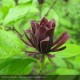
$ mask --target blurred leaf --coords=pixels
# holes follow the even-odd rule
[[[2,18],[4,19],[8,12],[11,7],[6,6],[2,6],[0,9],[0,10],[3,14]]]
[[[64,50],[56,53],[56,56],[59,57],[63,58],[67,58],[79,55],[80,53],[80,46],[75,44],[66,44],[66,47],[68,47]]]
[[[3,18],[3,14],[0,10],[0,24],[3,20],[2,16]]]
[[[9,32],[2,30],[0,30],[0,59],[3,59],[9,57],[13,55],[15,55],[21,52],[24,46],[22,42],[16,35],[17,34],[12,33],[14,32]]]
[[[58,68],[56,71],[57,74],[60,75],[78,75],[79,73],[77,70],[64,68]]]
[[[9,23],[14,22],[18,20],[26,15],[27,15],[27,14],[29,11],[31,6],[30,5],[30,4],[26,5],[23,6],[22,4],[22,6],[20,5],[10,9],[9,12],[5,18],[3,24],[4,22],[4,26],[5,25]]]
[[[32,0],[19,0],[18,3],[25,3],[32,2]]]
[[[68,26],[69,28],[72,27],[70,20],[69,20],[62,18],[61,17],[60,22],[61,24],[65,26]]]
[[[76,57],[71,59],[71,58],[67,60],[73,65],[74,68],[79,69],[80,69],[80,55],[76,56]]]
[[[67,66],[66,62],[61,58],[55,57],[54,56],[53,61],[56,65],[56,66],[61,67],[67,67]]]
[[[26,75],[30,73],[31,72],[33,68],[33,64],[31,63],[38,61],[36,59],[25,57],[11,57],[13,58],[1,59],[0,62],[0,75],[4,75],[2,74],[6,75],[4,74],[9,75],[19,75],[20,74],[21,75],[26,74]]]
[[[48,20],[55,19],[56,21],[56,26],[60,25],[59,24],[58,21],[59,23],[58,15],[55,10],[50,9],[52,10],[49,12],[47,16]],[[42,12],[42,16],[44,16],[47,12],[49,9],[49,7],[48,6],[44,6]]]
[[[4,6],[9,6],[7,7],[11,6],[11,7],[15,6],[15,4],[14,0],[2,0],[3,7]]]
[[[78,75],[59,75],[56,80],[78,80],[79,79]],[[55,74],[55,76],[56,76],[56,75]]]

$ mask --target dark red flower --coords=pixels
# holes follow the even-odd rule
[[[38,0],[39,4],[43,4],[44,2],[44,0]]]
[[[36,48],[37,52],[27,52],[29,56],[34,55],[42,54],[41,61],[42,62],[44,58],[44,55],[48,56],[50,58],[54,57],[54,55],[48,53],[51,52],[55,52],[63,50],[67,47],[66,46],[62,47],[61,47],[70,37],[67,33],[66,31],[62,33],[60,37],[55,41],[52,40],[54,40],[54,36],[55,24],[55,20],[53,19],[50,21],[48,21],[44,16],[40,22],[40,24],[39,24],[34,20],[31,21],[31,24],[32,30],[29,30],[29,29],[25,31],[24,32],[25,35],[29,42],[29,43],[25,41],[25,40],[21,38],[22,41],[29,46]],[[28,32],[30,36],[27,35]]]

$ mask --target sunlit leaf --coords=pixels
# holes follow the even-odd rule
[[[18,37],[17,35],[12,32],[8,32],[3,30],[0,30],[0,59],[5,59],[3,58],[11,57],[13,55],[19,54],[22,50],[24,46],[24,45]]]
[[[27,3],[33,1],[31,0],[19,0],[18,3]]]
[[[15,4],[14,0],[2,0],[3,7],[4,6],[9,6],[7,7],[11,6],[11,7],[15,5]]]
[[[75,67],[73,68],[80,69],[80,55],[76,56],[75,58],[69,59],[67,60]]]
[[[23,6],[22,4],[22,6],[20,5],[10,9],[9,12],[5,18],[3,24],[4,22],[4,26],[5,25],[9,23],[14,22],[17,20],[18,20],[26,15],[27,15],[28,11],[29,13],[30,8],[30,4],[26,5]]]
[[[65,62],[66,61],[61,58],[54,57],[53,60],[53,61],[57,67],[67,67],[67,63]]]
[[[65,50],[55,53],[57,57],[66,58],[72,57],[76,56],[80,54],[80,46],[75,44],[66,44],[66,48],[67,47]]]

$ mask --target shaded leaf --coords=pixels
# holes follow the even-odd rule
[[[77,70],[65,68],[58,68],[56,71],[57,74],[60,75],[78,75],[79,73]]]
[[[33,64],[31,63],[38,61],[36,59],[24,57],[11,57],[13,58],[0,59],[0,74],[3,75],[3,74],[6,75],[4,74],[11,75],[17,75],[15,74],[19,75],[18,74],[24,75],[22,74],[28,74],[32,71],[33,67]]]
[[[55,66],[62,67],[67,67],[67,65],[65,61],[66,60],[64,60],[61,58],[54,57],[53,60],[53,62],[57,65]]]

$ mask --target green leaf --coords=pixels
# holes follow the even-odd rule
[[[21,75],[26,74],[26,75],[30,73],[31,72],[33,68],[33,64],[32,63],[37,61],[37,60],[32,58],[26,57],[11,57],[13,58],[1,59],[0,62],[0,75],[4,75],[2,74],[6,75],[4,74],[9,75]]]
[[[72,27],[71,24],[72,23],[68,20],[63,18],[61,18],[60,21],[61,24],[65,26]]]
[[[24,46],[24,45],[21,40],[17,37],[17,35],[12,32],[9,32],[8,30],[8,32],[4,30],[0,30],[0,59],[2,59],[7,58],[20,53],[22,50]]]
[[[79,73],[77,70],[64,68],[58,68],[56,71],[57,74],[60,75],[78,75]]]
[[[56,80],[76,80],[77,77],[77,80],[79,79],[78,75],[59,75]],[[56,76],[56,75],[55,74],[55,76]]]
[[[12,6],[10,7],[15,6],[15,4],[14,0],[2,0],[3,7],[4,6],[9,6],[7,7]]]
[[[67,47],[65,50],[55,53],[57,57],[63,58],[67,58],[76,56],[80,54],[80,46],[75,44],[66,44],[66,48]]]
[[[26,15],[27,15],[28,11],[29,12],[31,5],[30,7],[30,3],[29,5],[23,5],[25,6],[21,5],[20,5],[10,9],[9,12],[5,18],[3,22],[4,25],[8,24],[12,22],[15,22]]]
[[[57,65],[55,66],[62,67],[67,67],[67,65],[65,61],[66,60],[61,59],[63,58],[54,57],[53,60],[53,62]]]
[[[32,2],[32,0],[19,0],[18,3],[25,3]]]
[[[80,55],[76,56],[75,58],[71,58],[67,60],[72,64],[75,69],[80,69]]]

